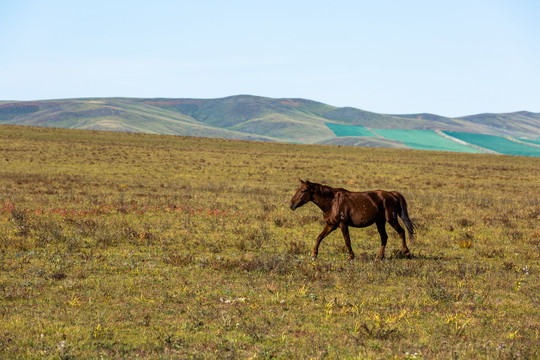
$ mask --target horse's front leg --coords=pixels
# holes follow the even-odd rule
[[[322,239],[336,229],[336,227],[328,224],[326,224],[322,231],[317,238],[312,253],[312,261],[313,259],[314,261],[318,254],[318,248]]]
[[[348,260],[353,260],[355,256],[351,246],[351,243],[349,234],[348,225],[345,223],[340,223],[340,228],[342,232],[345,241],[345,245],[346,245],[349,252]]]

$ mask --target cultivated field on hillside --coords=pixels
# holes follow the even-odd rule
[[[445,131],[448,135],[467,142],[476,145],[505,154],[512,155],[540,157],[540,148],[534,145],[533,140],[516,142],[516,139],[512,140],[502,137],[482,134],[478,134],[459,132]],[[528,144],[533,144],[529,146]]]
[[[488,153],[523,156],[540,157],[540,147],[535,140],[480,134],[467,132],[439,131],[428,129],[417,130],[409,129],[378,129],[372,128],[368,129],[363,126],[345,125],[326,123],[326,126],[330,128],[340,140],[337,144],[333,139],[322,143],[333,143],[338,145],[370,146],[370,142],[374,142],[373,138],[377,135],[378,147],[384,144],[380,140],[392,141],[385,147],[396,147],[420,150],[445,151],[473,153]],[[352,143],[344,138],[357,141]]]
[[[0,358],[72,359],[168,358],[330,358],[444,358],[535,358],[539,356],[540,164],[536,158],[440,152],[266,143],[182,137],[0,126]],[[409,213],[417,225],[417,239],[409,244],[413,259],[399,258],[400,241],[390,227],[386,261],[374,262],[380,243],[375,227],[350,230],[356,259],[349,263],[341,234],[336,231],[323,241],[316,262],[308,258],[314,241],[322,227],[320,211],[313,203],[291,212],[287,203],[299,185],[297,177],[353,190],[383,189],[400,191],[409,202]]]

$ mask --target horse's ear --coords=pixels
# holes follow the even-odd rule
[[[305,183],[302,179],[298,178],[298,179],[302,184],[306,184]]]

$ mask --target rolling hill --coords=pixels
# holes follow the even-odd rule
[[[6,124],[160,134],[212,137],[251,140],[365,146],[375,146],[405,148],[413,148],[422,141],[421,131],[415,133],[419,140],[407,143],[410,133],[403,141],[398,135],[387,136],[381,135],[387,130],[433,130],[460,133],[471,133],[516,138],[537,139],[540,135],[540,114],[525,111],[505,114],[484,114],[455,118],[449,118],[432,114],[416,114],[394,115],[374,113],[350,107],[336,107],[311,100],[286,98],[278,99],[244,95],[239,95],[219,99],[111,98],[98,98],[33,101],[0,101],[0,124]],[[436,136],[429,132],[429,149],[437,149]],[[539,149],[535,143],[518,140],[524,148]],[[451,138],[447,133],[441,142],[455,141],[463,146],[464,140]],[[442,146],[439,150],[447,150],[454,147]],[[418,148],[426,148],[421,143]]]

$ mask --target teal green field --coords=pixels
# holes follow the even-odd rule
[[[376,132],[385,138],[395,140],[401,141],[411,148],[419,150],[451,151],[456,152],[478,153],[478,151],[468,146],[460,144],[456,142],[443,137],[439,135],[433,130],[413,130],[391,129],[376,129],[375,132]]]
[[[494,152],[499,154],[508,155],[536,157],[540,157],[540,149],[538,146],[539,140],[517,139],[511,141],[509,137],[452,131],[438,131],[427,129],[369,129],[362,126],[325,123],[334,132],[337,137],[350,137],[371,138],[378,134],[381,139],[391,140],[402,144],[409,149],[457,152],[471,153]]]
[[[518,140],[522,141],[538,145],[540,145],[540,139],[532,140],[534,139],[525,139],[521,138]]]
[[[357,136],[364,137],[375,137],[376,135],[365,127],[360,125],[346,125],[330,123],[325,124],[334,132],[336,136],[341,137]]]
[[[500,153],[508,155],[529,156],[540,157],[540,148],[525,145],[525,144],[515,142],[503,137],[481,134],[477,134],[461,132],[456,132],[446,131],[447,134],[456,138],[481,147],[496,151]]]

